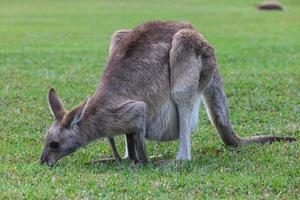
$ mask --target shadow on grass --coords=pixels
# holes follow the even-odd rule
[[[295,146],[295,143],[283,143],[279,142],[271,145],[262,145],[266,148],[260,148],[258,144],[251,144],[235,148],[222,145],[214,146],[207,146],[193,151],[193,159],[190,161],[174,161],[174,154],[165,154],[162,156],[152,156],[147,164],[135,164],[128,160],[123,160],[121,163],[117,164],[113,158],[100,160],[84,161],[82,156],[76,156],[71,155],[66,159],[62,159],[50,169],[63,172],[71,169],[75,172],[89,172],[97,174],[110,173],[120,173],[125,174],[127,173],[147,174],[155,172],[162,173],[182,173],[187,174],[197,172],[205,174],[205,172],[219,171],[226,168],[226,170],[243,170],[252,166],[264,166],[264,162],[270,162],[270,159],[276,159],[267,155],[272,152],[278,153],[282,151],[283,155],[289,146]],[[273,148],[269,147],[273,145]]]
[[[88,170],[99,171],[103,172],[104,171],[108,172],[117,171],[142,171],[147,170],[147,172],[155,171],[159,170],[160,171],[165,171],[165,170],[169,171],[184,172],[193,171],[194,168],[204,167],[205,168],[214,168],[220,160],[219,158],[224,156],[228,150],[236,152],[237,149],[230,147],[221,146],[221,148],[216,148],[212,147],[203,149],[201,149],[195,153],[193,160],[189,161],[182,161],[174,160],[170,155],[164,156],[154,156],[150,157],[149,162],[145,164],[135,164],[128,160],[124,160],[120,163],[116,163],[113,158],[107,159],[96,160],[85,163],[81,166]]]

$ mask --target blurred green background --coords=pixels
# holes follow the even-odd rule
[[[223,145],[216,132],[210,124],[203,109],[201,111],[198,130],[193,134],[192,145],[193,160],[179,165],[159,167],[153,162],[146,166],[133,167],[129,162],[117,167],[114,163],[90,166],[84,165],[87,161],[111,156],[111,151],[107,141],[102,140],[93,143],[62,160],[53,169],[37,164],[42,149],[44,133],[53,120],[48,109],[46,96],[49,88],[54,86],[64,101],[66,107],[70,108],[83,100],[94,92],[107,59],[110,37],[115,30],[134,27],[146,21],[158,19],[189,21],[203,33],[216,50],[218,62],[225,84],[234,129],[243,136],[259,133],[300,136],[300,2],[296,0],[282,1],[285,11],[257,11],[254,5],[260,1],[226,0],[148,1],[98,1],[94,0],[78,1],[64,0],[42,1],[0,0],[0,169],[0,199],[48,199],[52,198],[63,199],[96,199],[100,198],[145,199],[268,199],[299,199],[300,189],[300,168],[299,141],[291,144],[277,143],[265,146],[251,145],[234,150]],[[162,159],[175,159],[178,141],[167,143],[147,142],[148,155],[162,155]],[[118,137],[118,149],[123,152],[123,137]]]

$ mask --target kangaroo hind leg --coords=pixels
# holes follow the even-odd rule
[[[198,108],[193,108],[196,106],[200,106],[200,93],[204,85],[208,83],[211,77],[210,72],[214,71],[202,63],[202,57],[206,55],[207,51],[211,48],[203,36],[194,30],[188,29],[182,29],[174,35],[170,52],[170,66],[171,88],[171,97],[177,107],[179,118],[179,149],[177,155],[177,159],[182,160],[191,160],[191,132],[194,127],[195,129],[195,118],[198,118]]]

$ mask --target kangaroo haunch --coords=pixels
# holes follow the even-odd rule
[[[242,138],[235,134],[232,128],[222,82],[217,65],[214,49],[200,33],[188,23],[169,21],[153,21],[141,25],[131,30],[124,30],[118,31],[113,35],[109,54],[109,59],[100,82],[94,94],[76,107],[68,111],[64,107],[54,89],[49,90],[49,104],[55,120],[45,135],[45,146],[40,160],[51,166],[59,159],[73,152],[78,148],[96,139],[105,137],[109,138],[116,157],[118,156],[115,146],[113,137],[119,134],[126,134],[127,150],[129,159],[135,162],[145,163],[148,159],[145,144],[145,139],[163,141],[180,140],[179,147],[176,158],[180,160],[191,160],[191,133],[197,128],[199,108],[203,101],[210,119],[216,128],[225,144],[235,146],[242,144],[271,142],[280,140],[293,141],[295,137],[271,136],[255,136],[247,138]]]

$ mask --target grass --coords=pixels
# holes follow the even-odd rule
[[[251,145],[233,149],[225,147],[208,121],[203,108],[200,114],[199,126],[192,139],[192,150],[193,160],[179,165],[159,167],[152,163],[145,166],[133,167],[129,162],[117,167],[114,163],[90,166],[83,164],[91,160],[111,156],[111,151],[107,141],[100,140],[93,143],[60,161],[52,169],[39,165],[38,160],[42,149],[44,133],[53,120],[48,109],[46,98],[48,88],[55,86],[68,109],[83,100],[94,92],[107,59],[110,36],[117,29],[133,27],[145,21],[156,19],[186,20],[192,22],[208,39],[216,47],[218,61],[225,84],[234,129],[243,136],[259,133],[285,135],[295,135],[299,141],[300,135],[300,5],[297,0],[284,0],[285,12],[265,12],[256,10],[254,6],[258,1],[191,0],[185,1],[116,1],[32,1],[0,0],[0,176],[0,199],[67,199],[96,199],[100,198],[143,199],[300,199],[300,165],[299,142],[287,144],[279,143],[268,145]],[[164,160],[175,158],[178,145],[178,141],[167,143],[147,142],[147,150],[150,155],[162,155]],[[118,139],[118,149],[123,152],[123,137]]]

